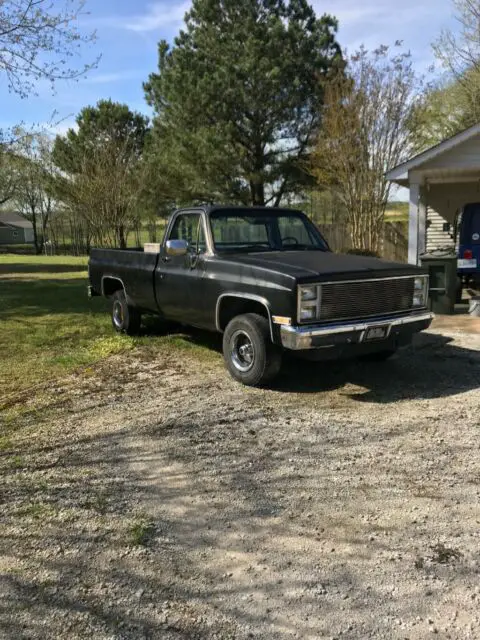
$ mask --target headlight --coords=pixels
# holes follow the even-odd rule
[[[316,309],[315,307],[311,307],[309,308],[301,308],[300,313],[300,320],[302,321],[306,321],[310,320],[315,319],[316,315]]]
[[[315,300],[317,297],[317,287],[313,286],[309,286],[307,287],[301,287],[300,290],[301,301],[308,301]]]
[[[423,307],[427,306],[428,290],[428,276],[422,276],[415,278],[414,283],[413,303],[412,306],[415,307]]]
[[[307,322],[316,319],[319,309],[319,303],[320,287],[313,285],[315,286],[303,286],[299,287],[298,314],[298,320],[301,322]]]

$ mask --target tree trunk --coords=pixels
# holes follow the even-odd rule
[[[125,228],[123,224],[122,224],[117,227],[117,235],[118,245],[120,249],[126,249],[127,247],[125,232]]]
[[[265,206],[264,186],[263,182],[252,181],[250,181],[251,200],[253,206]]]
[[[40,255],[42,251],[42,246],[39,239],[37,224],[36,213],[35,211],[32,211],[32,225],[35,251],[36,255]]]

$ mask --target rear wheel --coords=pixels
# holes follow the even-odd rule
[[[112,300],[112,322],[114,329],[118,332],[125,333],[129,335],[133,335],[139,333],[141,322],[141,313],[134,307],[128,305],[124,290],[122,289],[114,293]]]
[[[248,386],[256,386],[264,384],[275,377],[279,372],[281,364],[281,349],[271,342],[269,322],[266,318],[257,314],[250,313],[234,317],[227,326],[223,338],[223,354],[228,371],[234,379]]]

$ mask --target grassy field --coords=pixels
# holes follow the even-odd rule
[[[79,367],[85,367],[112,354],[147,344],[151,348],[156,346],[173,344],[178,347],[204,349],[182,335],[163,336],[155,333],[154,324],[149,335],[137,339],[114,333],[111,324],[108,301],[101,298],[87,299],[87,258],[60,256],[49,257],[39,256],[18,256],[7,254],[0,256],[0,409],[18,393],[61,376]]]
[[[388,204],[385,214],[386,220],[390,222],[408,222],[409,210],[409,203],[400,201],[393,201]]]

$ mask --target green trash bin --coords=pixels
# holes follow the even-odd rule
[[[457,256],[450,251],[446,252],[439,251],[439,252],[424,254],[420,257],[421,265],[429,270],[429,309],[435,313],[450,315],[454,314],[458,282],[457,269]]]

